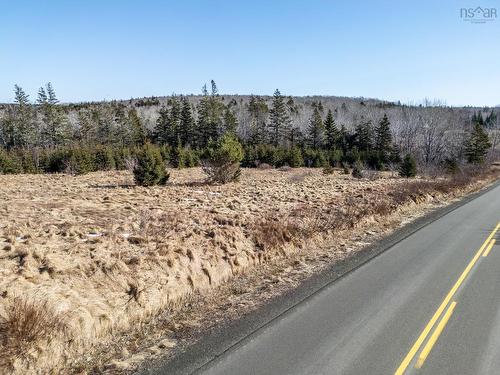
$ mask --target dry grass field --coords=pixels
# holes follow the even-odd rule
[[[295,254],[311,252],[318,243],[326,244],[349,239],[349,231],[358,228],[378,230],[379,226],[401,223],[420,202],[442,202],[483,186],[494,177],[472,185],[444,180],[410,182],[384,173],[360,180],[337,172],[325,176],[321,170],[302,169],[280,170],[244,170],[240,182],[220,186],[204,184],[202,170],[196,169],[172,170],[169,184],[164,187],[143,188],[134,186],[132,175],[127,172],[101,172],[75,177],[64,175],[0,175],[0,373],[47,373],[71,366],[79,356],[97,343],[109,341],[115,336],[147,321],[166,309],[175,310],[194,294],[202,294],[246,271]],[[348,255],[345,247],[331,247],[340,257]]]

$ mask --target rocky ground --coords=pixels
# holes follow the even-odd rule
[[[146,358],[167,354],[175,348],[192,342],[203,329],[255,308],[273,296],[289,289],[325,265],[342,258],[427,210],[483,186],[494,177],[453,191],[424,192],[410,188],[407,181],[388,174],[371,174],[369,178],[355,179],[338,171],[326,176],[320,169],[244,170],[240,182],[221,186],[205,185],[201,169],[172,170],[169,186],[144,188],[134,186],[132,176],[127,172],[102,172],[74,177],[66,175],[30,175],[0,176],[0,344],[3,355],[0,366],[14,373],[42,373],[64,371],[80,373],[129,371]]]

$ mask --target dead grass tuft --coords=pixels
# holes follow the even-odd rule
[[[5,316],[0,317],[0,352],[2,353],[0,357],[0,366],[8,368],[16,358],[21,358],[37,344],[55,337],[66,335],[67,327],[64,314],[59,313],[46,301],[38,301],[25,299],[21,297],[15,297],[7,308]]]

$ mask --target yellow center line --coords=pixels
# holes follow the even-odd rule
[[[446,307],[477,261],[481,255],[481,253],[500,227],[500,221],[481,246],[474,257],[468,265],[436,311],[402,362],[396,371],[394,375],[402,375],[413,359],[436,322],[439,318]]]
[[[423,365],[428,356],[440,335],[444,329],[454,310],[457,303],[454,300],[450,305],[446,312],[434,331],[426,345],[424,347],[418,358],[415,368],[420,369]]]
[[[496,241],[495,239],[492,239],[486,249],[482,256],[485,257],[487,257],[490,252]]]

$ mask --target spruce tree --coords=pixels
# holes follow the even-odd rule
[[[169,113],[168,108],[163,105],[158,112],[159,116],[156,123],[154,130],[154,139],[158,144],[163,145],[167,144],[168,140]]]
[[[187,97],[182,97],[182,105],[180,127],[180,137],[182,146],[186,146],[190,145],[192,146],[196,145],[195,126],[194,119],[192,113],[191,106]]]
[[[310,121],[308,129],[308,140],[309,144],[312,148],[316,150],[322,147],[324,134],[324,125],[319,111],[316,105],[313,111]]]
[[[69,123],[64,113],[58,104],[58,100],[51,83],[49,81],[46,86],[39,89],[37,102],[42,107],[42,115],[44,126],[42,133],[43,143],[48,146],[55,146],[67,142],[70,134]]]
[[[165,164],[159,149],[147,143],[137,154],[137,163],[133,171],[134,175],[134,179],[137,185],[145,186],[160,185],[165,185],[169,178],[169,173],[166,171]]]
[[[273,96],[273,103],[272,107],[270,111],[270,141],[274,146],[278,146],[282,141],[285,134],[289,129],[289,118],[286,107],[283,97],[277,88]]]
[[[392,147],[392,136],[390,128],[390,123],[388,119],[386,114],[385,114],[375,129],[375,149],[378,153],[383,164],[389,162],[389,157],[391,153]]]
[[[198,142],[200,147],[206,147],[211,140],[216,141],[221,133],[222,127],[222,115],[224,106],[219,96],[217,87],[213,79],[211,82],[211,94],[209,95],[205,84],[202,90],[203,96],[198,106],[198,121],[197,125],[198,131]]]
[[[334,117],[333,116],[331,110],[329,110],[326,118],[324,124],[325,129],[326,147],[329,149],[333,149],[337,148],[340,134],[335,123]]]
[[[464,152],[467,162],[475,164],[480,164],[484,162],[487,153],[491,145],[488,135],[484,129],[482,124],[477,120],[474,125],[473,129],[469,136],[465,142],[465,150]]]
[[[369,151],[372,149],[373,137],[373,131],[371,121],[362,121],[356,128],[356,145],[359,151]]]
[[[267,130],[266,120],[269,110],[268,106],[262,98],[257,96],[251,95],[250,100],[248,106],[248,111],[250,118],[249,140],[251,144],[255,145],[259,144],[266,143],[269,137]]]
[[[15,85],[15,97],[14,101],[18,105],[13,108],[11,133],[9,135],[10,141],[8,146],[13,147],[27,147],[35,144],[36,140],[34,113],[31,105],[29,102],[29,96],[17,85]]]
[[[225,108],[223,120],[224,122],[224,132],[230,134],[236,135],[236,133],[238,125],[238,121],[235,114],[229,106]]]
[[[416,163],[414,158],[409,154],[407,154],[404,158],[402,162],[400,167],[399,174],[402,177],[408,178],[415,177],[416,175]]]
[[[146,140],[146,131],[139,116],[138,116],[137,112],[135,108],[129,110],[128,114],[129,132],[129,144],[137,146],[138,145],[143,145]]]

